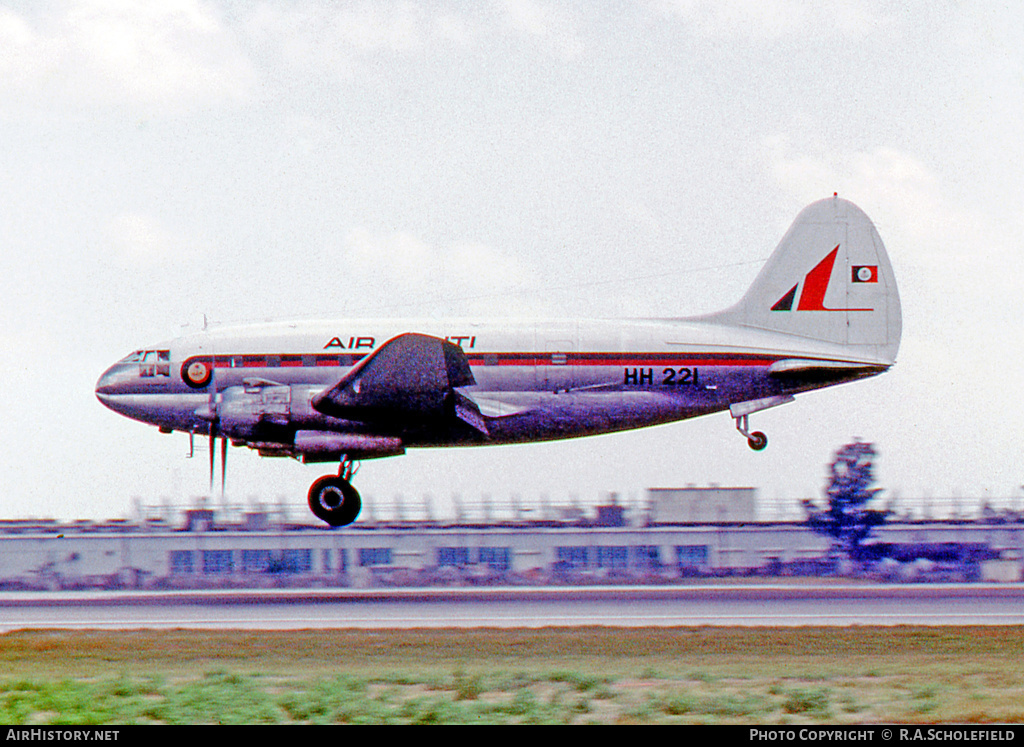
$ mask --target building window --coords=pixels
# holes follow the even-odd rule
[[[312,554],[310,549],[287,549],[282,552],[282,570],[286,573],[310,573],[312,570]]]
[[[629,548],[624,546],[597,546],[596,550],[597,560],[597,567],[602,568],[625,569],[628,564],[628,552]]]
[[[486,566],[492,570],[502,572],[510,570],[511,566],[511,550],[507,547],[481,547],[479,550],[479,563]]]
[[[464,566],[469,565],[469,548],[463,547],[441,547],[437,549],[437,564],[440,567],[453,566]]]
[[[556,547],[556,559],[557,563],[564,567],[572,569],[581,568],[586,568],[588,565],[588,555],[586,546]]]
[[[708,547],[705,545],[687,545],[685,546],[675,546],[677,566],[706,566],[708,562]]]
[[[191,551],[170,551],[170,570],[172,574],[190,574],[194,572],[194,553]]]
[[[391,565],[392,561],[392,555],[391,548],[359,548],[359,566],[368,566]]]
[[[203,566],[203,572],[212,574],[227,573],[233,572],[233,564],[232,551],[228,550],[207,550],[202,552]]]
[[[661,566],[660,555],[660,550],[658,546],[633,546],[631,549],[631,563],[634,568],[645,569],[659,568]]]
[[[246,573],[265,573],[270,569],[271,563],[271,554],[269,550],[242,550],[242,571]]]

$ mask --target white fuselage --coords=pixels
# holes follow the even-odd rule
[[[97,395],[109,408],[164,429],[208,434],[211,403],[217,408],[219,433],[271,455],[308,456],[296,449],[296,432],[348,433],[399,439],[404,447],[511,443],[575,437],[664,423],[728,409],[732,405],[824,386],[876,373],[888,368],[888,361],[852,357],[850,348],[796,336],[693,320],[498,322],[463,320],[368,320],[276,323],[218,328],[140,350],[109,369],[97,384]],[[317,412],[310,403],[316,395],[337,383],[357,362],[399,334],[414,332],[445,339],[462,348],[476,383],[458,390],[475,403],[486,422],[486,435],[473,430],[417,424],[407,427],[334,418]],[[780,366],[818,366],[838,365],[848,374],[811,378],[775,376]]]

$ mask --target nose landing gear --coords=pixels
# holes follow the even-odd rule
[[[345,526],[355,521],[361,509],[361,497],[350,481],[356,470],[353,466],[353,461],[347,457],[342,459],[338,476],[329,475],[322,477],[313,483],[308,494],[309,507],[318,518],[333,527]]]

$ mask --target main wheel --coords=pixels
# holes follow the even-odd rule
[[[768,441],[766,434],[759,431],[754,431],[748,439],[748,444],[751,449],[756,451],[760,451],[766,448]]]
[[[361,508],[361,500],[358,492],[348,481],[336,476],[325,476],[314,482],[309,491],[308,498],[309,507],[316,516],[328,524],[335,527],[348,525],[356,520]]]

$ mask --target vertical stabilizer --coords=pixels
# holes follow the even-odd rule
[[[890,363],[895,360],[901,337],[901,307],[894,275],[883,243],[870,219],[854,203],[834,197],[813,203],[800,213],[739,303],[727,310],[707,317],[708,321],[763,329],[847,346],[859,357]]]

